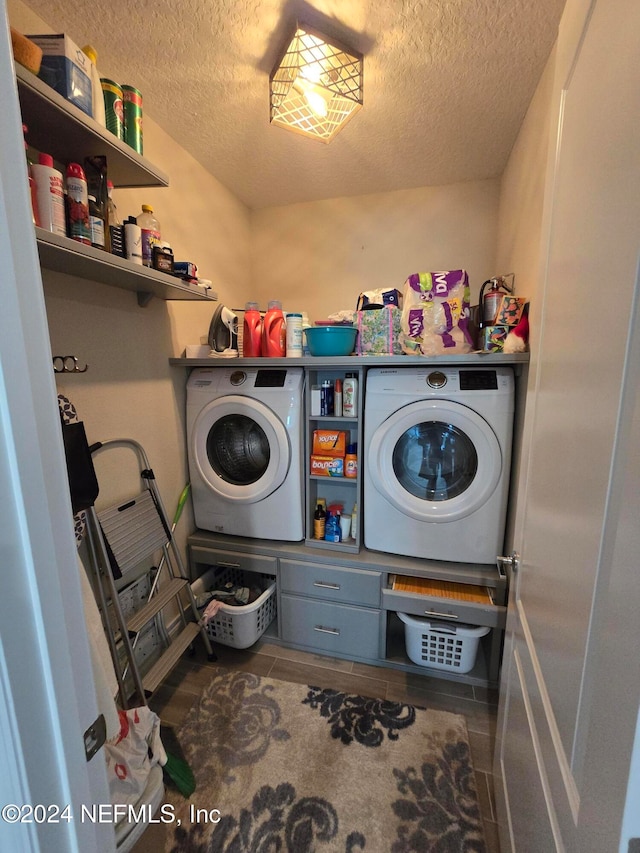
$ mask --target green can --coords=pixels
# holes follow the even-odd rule
[[[121,86],[113,81],[106,78],[101,78],[101,82],[105,107],[105,116],[107,129],[120,139],[124,139],[123,91]]]
[[[124,141],[138,153],[142,156],[143,152],[142,96],[139,90],[131,86],[122,85],[124,113]]]

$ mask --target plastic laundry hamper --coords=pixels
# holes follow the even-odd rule
[[[256,642],[275,618],[277,605],[275,577],[267,575],[242,571],[231,567],[224,567],[221,571],[213,567],[192,584],[192,591],[197,595],[209,589],[222,588],[229,582],[239,586],[260,586],[264,591],[254,602],[241,606],[221,604],[219,611],[210,619],[205,627],[208,636],[211,641],[239,649],[248,648]]]
[[[407,654],[411,661],[421,666],[460,673],[468,673],[475,664],[480,638],[489,633],[490,627],[476,627],[460,624],[451,624],[414,616],[398,612],[399,617],[405,625],[405,641]]]

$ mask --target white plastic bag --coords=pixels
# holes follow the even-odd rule
[[[470,294],[466,270],[454,270],[428,273],[418,273],[410,275],[404,285],[400,340],[403,352],[412,355],[432,355],[463,353],[472,351],[473,343],[469,328],[470,311],[469,306]]]
[[[105,744],[105,753],[107,765],[107,774],[112,804],[135,805],[143,794],[152,768],[157,764],[164,765],[168,759],[160,738],[160,718],[147,707],[143,706],[119,712],[121,727],[119,736]]]

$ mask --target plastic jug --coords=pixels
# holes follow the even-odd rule
[[[245,309],[243,327],[243,357],[260,357],[262,354],[262,333],[263,325],[257,302],[246,302]]]
[[[268,303],[268,309],[265,315],[263,325],[262,348],[262,355],[268,357],[286,357],[286,326],[281,304],[278,300],[273,300]]]

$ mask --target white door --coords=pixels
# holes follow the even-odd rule
[[[513,577],[502,680],[495,771],[504,777],[497,794],[503,852],[538,853],[566,850],[578,853],[613,853],[629,849],[621,829],[627,793],[638,815],[639,791],[626,791],[640,698],[640,578],[637,567],[640,550],[640,427],[637,397],[640,369],[640,333],[638,271],[640,241],[640,5],[636,0],[568,0],[559,34],[555,93],[559,129],[550,159],[545,212],[547,237],[545,282],[533,311],[532,384],[527,402],[524,461],[514,545],[522,560]]]
[[[83,734],[97,717],[97,706],[84,619],[75,545],[40,272],[30,214],[22,134],[5,5],[0,1],[0,254],[2,261],[0,288],[0,563],[2,573],[0,608],[0,851],[49,851],[56,853],[114,850],[113,827],[82,820],[81,806],[109,802],[103,750],[86,763]]]

